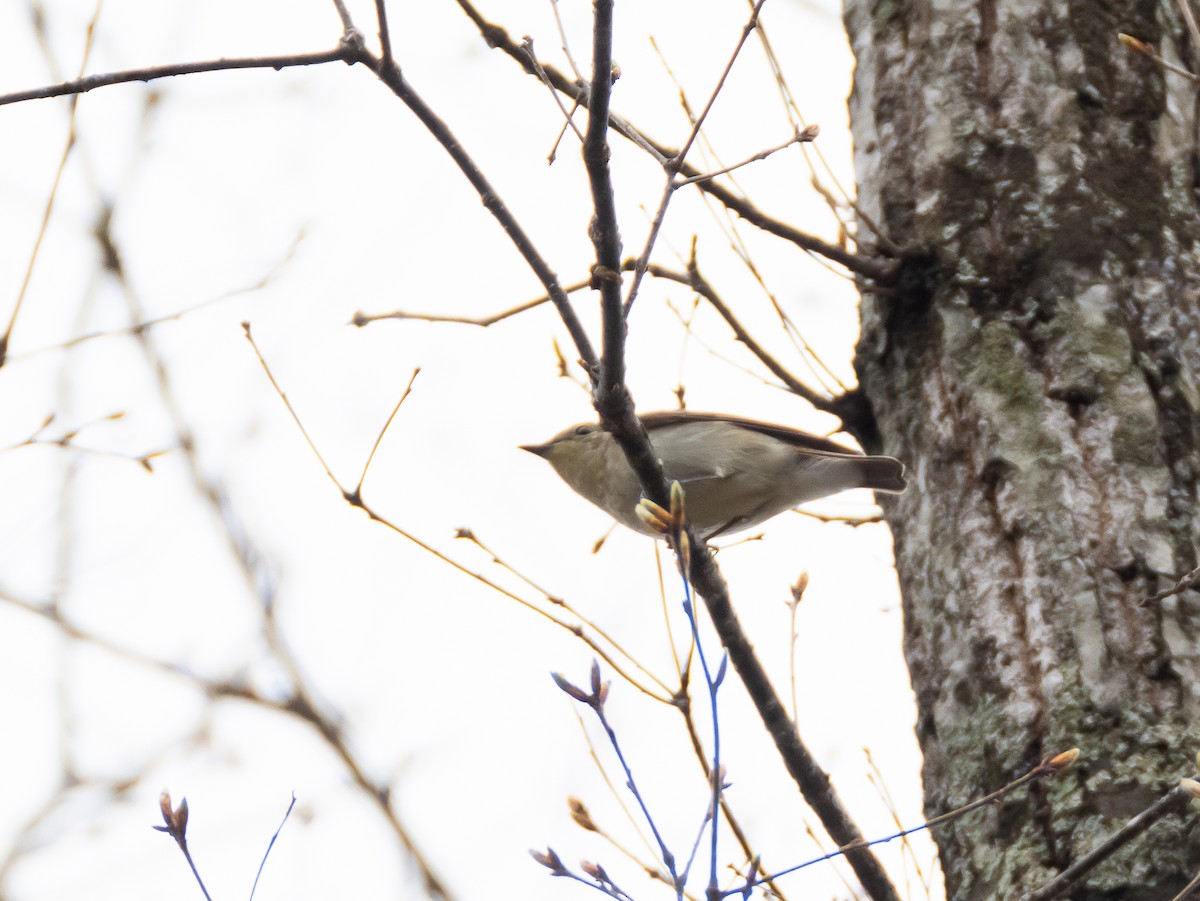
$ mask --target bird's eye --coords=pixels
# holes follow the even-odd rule
[[[575,429],[574,434],[577,436],[583,436],[589,434],[594,430],[594,426],[590,425],[580,425]]]

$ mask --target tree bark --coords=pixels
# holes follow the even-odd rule
[[[905,649],[917,698],[928,815],[941,814],[1007,782],[1048,754],[1080,746],[1080,764],[1063,776],[936,830],[949,899],[1011,899],[1046,882],[1191,771],[1198,746],[1200,594],[1192,590],[1146,607],[1140,601],[1196,566],[1200,340],[1200,270],[1196,86],[1122,47],[1117,33],[1131,33],[1192,70],[1198,58],[1173,4],[1150,0],[846,0],[846,23],[858,63],[851,106],[861,207],[903,251],[897,287],[864,293],[857,371],[884,451],[909,463],[912,487],[888,509],[905,609]],[[1172,816],[1094,871],[1072,899],[1169,899],[1194,873],[1199,860],[1187,837],[1195,818]],[[871,234],[860,223],[858,240],[869,247]]]

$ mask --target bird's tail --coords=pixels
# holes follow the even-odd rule
[[[904,491],[907,486],[904,464],[894,458],[886,456],[868,456],[861,460],[860,472],[861,476],[860,487],[891,493],[899,493]]]

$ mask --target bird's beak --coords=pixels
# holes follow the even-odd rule
[[[551,444],[542,444],[540,445],[520,445],[519,448],[543,458],[547,458]]]

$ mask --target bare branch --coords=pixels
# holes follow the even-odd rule
[[[481,317],[469,317],[446,314],[421,313],[398,310],[389,313],[369,314],[359,311],[352,316],[350,323],[357,327],[364,327],[373,322],[388,320],[409,320],[472,325],[485,328],[545,304],[550,300],[550,296],[546,294],[497,313]],[[591,278],[566,285],[561,289],[568,295],[593,287]]]
[[[406,386],[379,434],[369,453],[359,480],[353,492],[355,496],[361,496],[362,487],[375,455],[394,419],[400,409],[411,393],[416,379],[421,370],[418,366],[413,372]],[[254,348],[257,354],[257,347]]]
[[[146,82],[163,78],[209,72],[248,69],[281,69],[341,62],[352,65],[358,60],[355,52],[344,42],[335,49],[316,53],[258,57],[223,59],[155,66],[87,76],[59,84],[0,95],[0,106],[32,100],[81,94],[112,85],[137,82]]]
[[[752,225],[812,253],[822,256],[879,285],[891,285],[895,280],[897,268],[895,263],[849,252],[837,246],[800,231],[792,226],[767,215],[750,202],[711,179],[697,183],[696,187],[714,198]],[[537,77],[537,73],[517,42],[513,41],[505,29],[486,20],[468,0],[455,0],[476,26],[489,46],[502,51],[520,65],[528,74]],[[678,156],[678,152],[648,137],[625,119],[615,114],[610,114],[609,126],[653,157],[660,163]],[[587,91],[552,66],[542,63],[545,74],[555,88],[584,105],[588,102]],[[685,162],[678,173],[689,178],[704,174]]]
[[[1193,588],[1200,584],[1200,566],[1189,572],[1168,588],[1142,599],[1140,606],[1145,607],[1172,596]]]
[[[393,58],[386,8],[386,0],[376,0],[375,5],[379,31],[379,36],[381,47],[381,57],[384,62],[391,63]]]
[[[67,133],[49,194],[46,201],[36,237],[28,259],[24,276],[7,325],[0,339],[0,368],[4,365],[12,334],[29,287],[55,204],[64,171],[76,139],[77,97],[73,97],[70,104]],[[81,73],[86,69],[93,45],[96,21],[101,8],[97,4],[87,31],[87,35],[79,69]],[[39,34],[45,46],[44,25],[38,24]]]
[[[1188,0],[1176,0],[1176,4],[1185,22],[1192,41],[1193,52],[1200,50],[1200,28],[1192,11]]]
[[[613,22],[613,0],[598,0],[594,4],[593,67],[589,104],[589,116],[583,151],[584,162],[591,190],[594,212],[589,231],[595,250],[596,261],[593,277],[594,285],[600,290],[603,328],[603,356],[599,382],[596,390],[598,407],[603,417],[612,399],[624,394],[626,321],[622,309],[620,267],[621,241],[616,212],[614,187],[609,162],[611,154],[607,138],[609,105],[613,75],[612,50]]]
[[[682,148],[678,151],[673,160],[677,165],[673,169],[681,166],[722,89],[746,41],[756,28],[761,10],[766,0],[758,0],[753,6],[749,20],[743,28],[736,45],[704,107],[697,117],[689,135]]]
[[[1005,796],[1038,779],[1055,776],[1072,766],[1079,756],[1079,749],[1073,749],[1054,755],[1048,755],[1029,771],[1001,788],[951,811],[928,820],[920,825],[899,831],[891,835],[869,841],[861,840],[855,844],[841,846],[834,851],[792,867],[773,873],[770,878],[777,878],[842,855],[849,855],[855,850],[892,842],[912,834],[963,816],[973,811],[993,804]],[[767,881],[767,877],[763,877],[753,884],[743,887],[747,889]],[[1030,901],[1027,895],[1022,901]]]
[[[254,341],[248,324],[243,323],[243,328],[258,360],[273,388],[284,404],[291,418],[328,478],[347,502],[360,509],[372,520],[381,524],[454,569],[566,630],[582,641],[631,685],[660,701],[670,702],[643,685],[613,659],[612,654],[578,624],[561,618],[459,562],[394,523],[371,507],[362,495],[344,487],[328,466],[270,369],[269,365]],[[572,609],[561,603],[556,606]],[[294,680],[299,684],[299,677],[297,673]],[[626,653],[618,647],[618,653]]]
[[[584,136],[572,118],[573,110],[569,112],[563,104],[558,92],[554,89],[533,50],[533,40],[527,35],[523,41],[522,46],[540,78],[549,90],[554,101],[562,113],[565,119],[564,127],[568,127],[574,132],[582,144]],[[554,154],[552,152],[550,161],[553,161]],[[556,17],[557,15],[557,6],[555,5]],[[577,102],[574,108],[578,108]]]
[[[753,163],[764,160],[774,154],[795,144],[807,143],[813,141],[819,132],[816,126],[811,126],[803,131],[798,130],[793,136],[783,143],[759,152],[739,162],[714,171],[684,179],[676,182],[676,188],[704,181],[730,173]]]
[[[626,317],[636,297],[650,259],[654,245],[663,225],[669,203],[679,186],[675,180],[691,147],[700,133],[704,122],[712,108],[749,36],[757,25],[759,14],[765,0],[757,0],[752,9],[750,19],[744,27],[737,43],[702,111],[696,118],[682,148],[664,164],[666,178],[662,197],[642,252],[638,258],[633,278],[624,306]]]
[[[1150,59],[1163,68],[1174,73],[1182,76],[1194,82],[1197,81],[1197,76],[1193,73],[1164,59],[1156,52],[1152,46],[1130,35],[1120,32],[1117,36],[1119,41],[1130,50]]]
[[[497,220],[514,245],[546,289],[575,344],[580,356],[593,373],[598,367],[598,360],[589,339],[559,282],[557,276],[540,254],[499,195],[446,124],[414,90],[394,63],[374,58],[362,48],[358,48],[356,59],[372,70],[380,79],[414,114],[450,156],[479,195],[484,205]]]
[[[550,0],[551,6],[554,16],[561,43],[561,47],[569,65],[576,78],[577,82],[582,83],[584,80],[570,50],[568,41],[558,6],[558,0]]]
[[[346,7],[345,0],[332,0],[334,6],[342,22],[344,34],[348,34],[356,30],[347,6]]]
[[[652,275],[686,285],[703,297],[729,325],[737,339],[795,394],[806,400],[818,409],[836,414],[838,408],[835,399],[818,393],[795,377],[761,346],[745,329],[713,288],[700,273],[695,258],[695,247],[685,275],[655,264],[648,267],[647,271]]]

